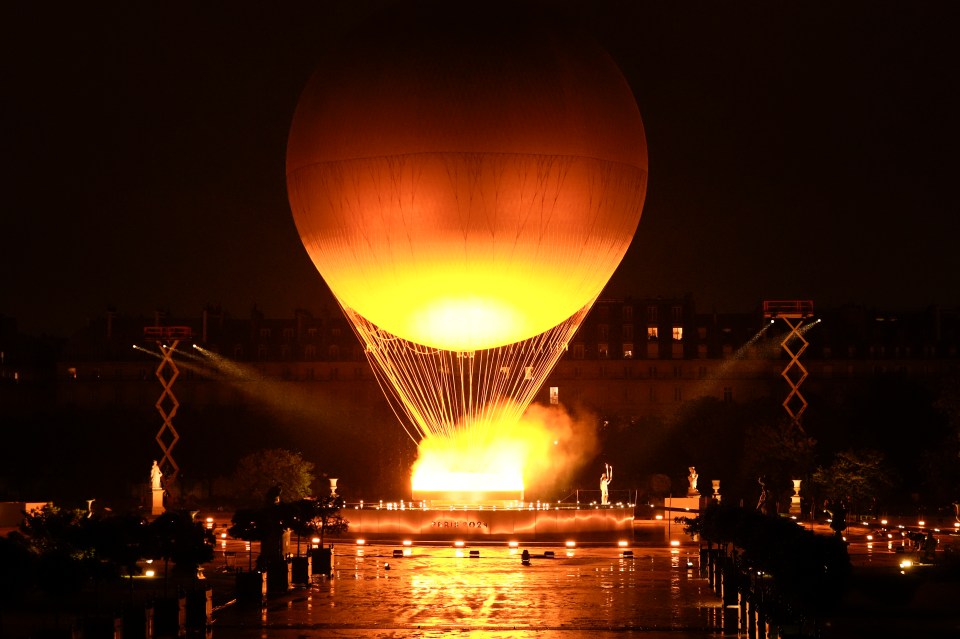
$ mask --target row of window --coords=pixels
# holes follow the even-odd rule
[[[649,323],[654,323],[658,322],[659,312],[659,307],[656,305],[648,305],[646,308],[646,318]],[[671,305],[671,320],[675,323],[682,323],[684,314],[682,305]],[[594,310],[601,319],[607,319],[609,315],[610,306],[605,304],[598,304]],[[634,308],[630,305],[625,305],[621,307],[622,317],[624,321],[632,321],[634,314]]]
[[[551,404],[559,404],[559,399],[560,389],[556,386],[549,387],[549,400]],[[722,392],[722,398],[724,402],[733,402],[733,388],[729,386],[725,386]],[[674,387],[673,392],[673,402],[684,402],[684,396],[682,387]],[[658,402],[657,387],[652,385],[648,389],[648,401],[654,403]],[[632,403],[636,395],[627,395],[628,403]]]

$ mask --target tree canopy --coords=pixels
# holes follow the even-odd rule
[[[275,448],[260,450],[239,459],[234,476],[235,495],[240,503],[248,505],[258,505],[263,503],[269,493],[281,497],[285,501],[294,501],[308,497],[311,493],[311,485],[314,480],[314,463],[305,460],[299,452],[294,452],[284,449]]]

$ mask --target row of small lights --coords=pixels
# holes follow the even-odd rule
[[[425,501],[415,502],[411,501],[387,502],[380,501],[372,506],[368,505],[362,500],[354,506],[354,510],[360,510],[368,507],[378,510],[437,510],[437,508],[429,507]],[[551,503],[538,501],[526,503],[521,502],[520,508],[506,508],[510,510],[551,510]],[[485,510],[484,506],[469,506],[463,505],[461,510]],[[632,508],[635,504],[618,502],[609,506]],[[553,510],[562,509],[562,502],[558,501]],[[596,507],[602,505],[591,501],[588,506]],[[457,510],[457,506],[450,505],[449,510],[453,511]],[[498,510],[497,505],[487,507],[491,510]],[[576,508],[580,508],[580,502],[576,502]]]
[[[573,540],[568,540],[564,542],[565,548],[572,549],[577,547],[577,542]],[[466,546],[466,542],[462,540],[454,540],[452,546],[456,548],[462,548]],[[521,544],[517,541],[510,540],[506,543],[510,549],[517,549]],[[620,548],[629,548],[630,542],[623,540],[619,540],[616,545]],[[366,545],[366,540],[363,538],[358,538],[354,541],[357,546],[362,547]],[[412,540],[406,539],[401,542],[404,547],[411,547],[413,544]],[[671,541],[671,546],[679,546],[680,541]],[[315,537],[312,541],[317,544],[320,539]]]

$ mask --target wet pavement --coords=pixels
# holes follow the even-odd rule
[[[288,595],[272,598],[265,609],[229,605],[217,612],[213,639],[275,638],[279,639],[456,636],[476,638],[534,637],[543,639],[642,635],[647,638],[693,639],[720,635],[721,604],[699,573],[697,547],[633,548],[634,557],[625,557],[617,547],[532,547],[530,566],[521,565],[521,551],[503,546],[478,546],[460,549],[449,546],[367,546],[363,548],[337,546],[332,579],[316,578],[311,587],[294,590]],[[394,550],[408,551],[408,556],[394,557]],[[542,556],[549,549],[556,558]],[[470,557],[470,550],[477,551],[480,557]]]

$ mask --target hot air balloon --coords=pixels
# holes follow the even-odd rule
[[[305,248],[354,327],[390,401],[413,439],[485,435],[491,424],[519,419],[626,252],[639,221],[647,183],[646,142],[641,118],[631,90],[614,61],[591,40],[516,4],[501,12],[486,5],[415,5],[367,25],[316,70],[299,99],[288,139],[286,171],[290,206]]]

